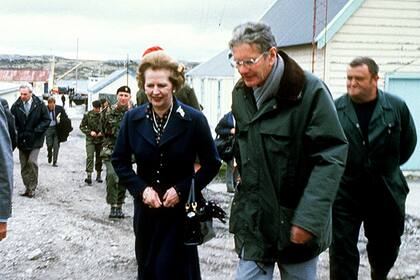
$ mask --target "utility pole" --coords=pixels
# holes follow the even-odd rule
[[[316,46],[315,42],[316,30],[316,20],[317,7],[316,0],[314,0],[313,3],[313,26],[312,43],[312,53],[311,70],[313,74],[315,70],[315,56]]]
[[[76,94],[78,91],[78,69],[76,66],[76,74],[75,74],[76,76],[75,91]],[[77,36],[76,52],[76,64],[78,61],[78,51],[79,39]]]
[[[128,67],[129,61],[129,56],[127,53],[126,68],[126,86],[128,87],[129,70],[128,68],[129,66]]]

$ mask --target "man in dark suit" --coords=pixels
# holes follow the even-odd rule
[[[40,98],[36,97],[32,92],[32,85],[25,83],[19,86],[20,96],[12,106],[11,111],[15,118],[15,122],[18,134],[18,141],[19,157],[21,165],[21,174],[26,190],[22,195],[30,198],[34,196],[34,192],[38,184],[38,164],[37,162],[40,149],[43,145],[46,131],[47,130],[51,120],[50,120],[47,108]]]
[[[48,110],[50,119],[50,123],[46,133],[46,141],[48,153],[47,158],[48,156],[48,163],[52,163],[53,167],[58,167],[57,162],[60,145],[58,134],[58,125],[62,119],[68,119],[67,115],[63,107],[59,105],[56,105],[55,97],[49,97],[48,102]]]

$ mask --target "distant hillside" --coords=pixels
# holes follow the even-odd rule
[[[55,57],[55,77],[59,77],[82,61],[82,65],[78,67],[78,79],[87,79],[87,77],[94,75],[108,75],[114,71],[121,68],[126,67],[126,60],[108,60],[104,61],[98,60],[78,60],[59,57]],[[0,69],[12,69],[51,70],[51,56],[34,56],[12,55],[0,55]],[[186,66],[187,71],[194,67],[199,63],[191,62],[181,62]],[[129,68],[136,71],[138,67],[138,62],[130,60],[129,63]],[[76,71],[73,71],[62,78],[66,80],[71,79],[75,79]]]

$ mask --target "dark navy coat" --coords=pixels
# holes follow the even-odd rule
[[[138,279],[201,279],[200,275],[197,250],[196,246],[184,246],[183,241],[183,224],[185,212],[184,205],[188,195],[192,177],[195,175],[195,187],[200,190],[206,186],[214,177],[217,173],[221,164],[212,137],[209,126],[205,117],[202,113],[174,99],[174,107],[165,130],[158,145],[157,145],[151,121],[147,117],[147,110],[151,110],[148,103],[127,112],[123,119],[112,158],[112,163],[119,177],[121,185],[125,186],[134,198],[135,213],[134,218],[134,228],[136,236],[136,255],[139,268]],[[161,198],[168,189],[174,186],[180,196],[181,202],[173,208],[163,208],[156,209],[145,206],[142,201],[142,192],[148,186],[152,186],[159,194]],[[194,175],[194,163],[198,155],[201,167]],[[134,155],[137,167],[137,173],[132,169],[132,155]]]
[[[33,150],[38,148],[42,148],[44,142],[46,130],[47,130],[51,121],[49,115],[47,107],[39,98],[32,94],[32,104],[28,116],[26,116],[23,102],[20,98],[13,104],[11,108],[11,112],[15,118],[15,122],[18,135],[18,149],[22,150],[27,151]]]

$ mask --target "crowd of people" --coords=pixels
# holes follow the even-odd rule
[[[239,259],[235,276],[239,280],[272,279],[275,265],[279,268],[281,279],[316,279],[318,255],[329,247],[330,279],[357,279],[359,263],[358,238],[362,223],[367,241],[366,249],[371,269],[371,279],[385,280],[397,257],[404,227],[405,201],[409,188],[400,168],[412,155],[417,141],[415,126],[407,106],[403,100],[378,88],[379,66],[370,57],[356,57],[347,66],[347,93],[334,101],[326,83],[304,69],[278,47],[269,25],[249,22],[236,26],[229,44],[230,53],[228,58],[241,77],[233,89],[231,112],[225,115],[216,129],[216,133],[233,139],[233,156],[227,159],[227,190],[234,193],[231,209],[229,231],[234,235],[235,249]],[[193,182],[198,196],[218,173],[221,163],[208,123],[200,105],[185,82],[184,67],[158,46],[144,50],[138,70],[137,107],[131,104],[131,88],[123,86],[116,91],[117,103],[110,106],[106,100],[92,101],[93,109],[84,115],[79,129],[86,135],[86,184],[92,184],[92,173],[95,166],[97,182],[102,182],[102,164],[106,167],[107,202],[110,206],[109,218],[124,218],[123,206],[127,189],[134,201],[134,219],[135,249],[139,280],[201,279],[197,246],[184,244],[185,205]],[[38,179],[37,155],[47,135],[48,163],[56,166],[61,139],[58,127],[67,116],[63,108],[50,99],[47,106],[32,93],[32,87],[27,84],[20,86],[20,97],[11,107],[12,124],[7,116],[8,109],[0,104],[0,170],[0,240],[7,235],[7,219],[10,215],[13,180],[12,150],[17,145],[25,192],[21,195],[31,198],[35,195]]]

